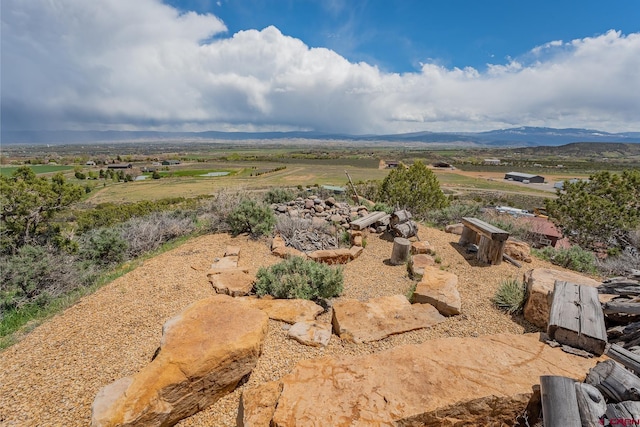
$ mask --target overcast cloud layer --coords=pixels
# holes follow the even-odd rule
[[[581,127],[609,131],[640,131],[640,33],[625,34],[612,30],[605,34],[568,41],[551,41],[543,46],[535,46],[511,63],[491,65],[485,73],[472,69],[447,69],[432,63],[423,65],[419,72],[403,74],[386,73],[366,63],[352,63],[326,48],[312,48],[272,27],[227,34],[225,24],[213,15],[183,14],[154,0],[2,0],[2,128],[9,129],[272,130],[312,130],[355,134],[479,130],[519,126]]]

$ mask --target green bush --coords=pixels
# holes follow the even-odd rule
[[[279,188],[272,188],[266,193],[264,201],[269,204],[276,203],[283,203],[288,202],[294,199],[295,195],[293,191],[287,189]]]
[[[299,257],[292,257],[280,263],[267,268],[261,267],[256,276],[255,290],[259,296],[270,295],[276,298],[296,298],[307,299],[330,298],[340,295],[343,289],[343,272],[341,267],[335,268]]]
[[[535,256],[551,262],[554,264],[576,271],[594,274],[597,270],[596,265],[596,258],[593,253],[578,246],[573,246],[568,249],[556,249],[552,247],[545,247],[539,250],[533,249],[532,252]]]
[[[128,243],[120,234],[118,230],[111,228],[103,228],[86,233],[81,237],[79,245],[79,256],[85,260],[89,260],[100,265],[108,265],[120,263],[125,260]]]
[[[426,221],[436,226],[443,227],[449,224],[460,222],[462,217],[478,217],[480,214],[480,205],[476,203],[470,203],[456,202],[444,208],[429,211],[426,216]]]
[[[502,282],[492,300],[496,306],[510,314],[516,314],[521,312],[524,306],[526,293],[525,284],[515,279],[511,279]]]
[[[388,214],[392,214],[394,212],[394,208],[384,203],[378,202],[376,202],[371,209],[373,211],[380,211],[384,212]]]
[[[245,199],[230,213],[228,221],[232,235],[236,235],[247,232],[254,237],[271,233],[275,225],[276,221],[274,214],[270,207],[260,204],[253,200]]]

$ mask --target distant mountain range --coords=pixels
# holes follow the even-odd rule
[[[296,131],[292,132],[222,132],[216,131],[194,132],[119,131],[20,131],[2,130],[1,138],[3,144],[86,144],[112,142],[163,141],[197,140],[202,141],[282,140],[282,142],[293,139],[380,142],[392,142],[458,144],[501,147],[557,146],[575,142],[595,142],[640,143],[640,132],[611,133],[594,130],[569,128],[563,129],[536,127],[520,127],[482,132],[424,132],[384,135],[354,135]]]

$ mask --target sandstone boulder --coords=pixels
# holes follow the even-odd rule
[[[415,241],[417,242],[412,242],[410,251],[412,255],[420,254],[424,254],[433,255],[433,250],[430,244],[426,241]]]
[[[297,322],[290,327],[288,331],[288,336],[303,344],[316,347],[328,345],[331,337],[332,325],[328,323],[312,322],[304,321],[306,322]]]
[[[240,247],[238,246],[236,246],[228,245],[225,250],[224,257],[228,257],[232,256],[239,257],[240,253]]]
[[[411,276],[414,280],[420,280],[423,276],[425,272],[426,267],[434,266],[435,262],[433,258],[429,255],[425,254],[417,254],[409,257],[408,267],[408,271]]]
[[[461,223],[455,223],[457,224],[452,224],[445,226],[445,232],[454,234],[461,235],[464,227],[465,226]]]
[[[333,315],[332,322],[335,333],[344,339],[358,343],[368,342],[380,340],[388,336],[413,330],[429,327],[441,322],[445,319],[434,307],[428,304],[411,304],[404,295],[395,295],[375,298],[365,303],[354,299],[347,299],[335,302],[333,306]]]
[[[276,235],[273,239],[271,245],[271,249],[272,251],[278,248],[285,247],[286,247],[286,243],[284,239],[281,235]]]
[[[531,249],[529,245],[525,243],[509,239],[506,243],[504,249],[504,254],[505,254],[517,260],[520,260],[528,263],[532,262],[530,253]]]
[[[352,260],[357,258],[361,255],[364,250],[365,249],[361,246],[353,246],[349,249],[350,255]]]
[[[282,390],[282,383],[277,381],[271,381],[243,391],[240,402],[237,419],[237,426],[242,427],[269,427],[275,411],[276,405]]]
[[[250,307],[235,299],[225,295],[217,295],[193,303],[182,312],[165,323],[159,352],[155,359],[134,376],[121,379],[101,389],[97,395],[92,406],[92,426],[131,426],[146,425],[169,426],[207,407],[234,389],[242,378],[251,372],[257,362],[268,327],[268,317],[264,312]]]
[[[279,246],[272,249],[271,254],[277,256],[281,258],[286,259],[297,256],[303,258],[307,258],[307,255],[303,252],[299,250],[292,247],[284,246]]]
[[[421,280],[416,287],[412,299],[413,303],[429,304],[435,307],[442,315],[449,316],[461,314],[461,299],[457,287],[458,279],[457,275],[434,267],[425,267],[424,274]]]
[[[207,274],[215,274],[219,273],[223,271],[232,270],[238,268],[238,256],[227,256],[222,258],[216,258],[212,264],[210,272]]]
[[[221,272],[220,274],[210,275],[209,280],[216,293],[229,295],[235,297],[248,295],[252,291],[255,280],[253,276],[243,271],[239,271],[226,272]]]
[[[514,413],[524,410],[533,385],[538,384],[540,375],[561,375],[581,380],[598,359],[588,359],[568,354],[540,342],[537,334],[513,335],[506,334],[473,338],[445,338],[428,341],[420,345],[407,345],[364,356],[352,357],[325,357],[299,362],[291,373],[281,379],[282,392],[274,385],[269,398],[259,395],[259,401],[270,402],[277,399],[270,426],[285,427],[300,425],[352,425],[365,426],[398,425],[429,426],[452,425],[513,425]],[[248,394],[242,398],[245,409],[259,406],[253,404]]]
[[[314,251],[308,254],[308,257],[314,261],[324,263],[330,265],[341,264],[345,264],[349,262],[352,258],[350,250],[345,248],[338,248],[340,249],[328,250],[320,250]]]
[[[525,272],[523,279],[527,287],[527,293],[528,297],[524,307],[524,318],[538,327],[546,329],[548,323],[550,310],[553,296],[554,284],[556,280],[566,281],[583,285],[596,287],[602,284],[595,280],[577,273],[544,268],[537,268]]]
[[[298,299],[275,299],[267,297],[260,298],[250,297],[238,298],[240,300],[252,307],[265,311],[270,319],[282,321],[290,324],[294,324],[298,322],[309,321],[314,321],[317,316],[325,310],[322,307],[310,300]]]

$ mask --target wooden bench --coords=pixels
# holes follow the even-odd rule
[[[459,245],[464,246],[470,244],[474,244],[478,245],[477,259],[482,262],[490,264],[497,265],[502,262],[504,249],[509,233],[483,221],[476,218],[462,217],[463,231],[459,241]]]

